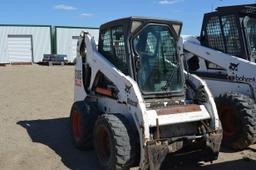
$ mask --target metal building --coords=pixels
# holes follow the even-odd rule
[[[53,53],[57,54],[62,55],[62,54],[67,55],[67,58],[69,62],[73,62],[76,56],[76,51],[77,41],[80,35],[81,31],[85,31],[90,33],[94,38],[97,45],[98,40],[99,30],[98,28],[86,27],[71,27],[59,26],[55,26],[53,31],[55,35],[54,40],[55,38],[54,47],[55,49]]]
[[[36,63],[42,61],[44,54],[51,54],[51,26],[45,25],[0,25],[0,39],[1,37],[0,46],[0,63]]]

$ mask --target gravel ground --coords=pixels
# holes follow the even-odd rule
[[[67,66],[63,67],[59,66],[52,67],[34,65],[30,66],[12,66],[0,67],[0,160],[0,169],[7,170],[21,169],[32,170],[36,169],[40,170],[61,169],[83,169],[94,170],[99,169],[97,159],[94,152],[82,152],[76,149],[72,144],[69,132],[69,122],[68,118],[73,99],[73,66]],[[184,163],[170,167],[172,169],[194,169],[217,170],[221,169],[230,170],[256,170],[256,144],[241,152],[234,152],[223,148],[220,154],[219,160],[215,161],[211,164],[196,164],[198,165]]]

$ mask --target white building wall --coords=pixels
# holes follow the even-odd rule
[[[0,25],[0,63],[10,63],[9,59],[8,48],[8,35],[31,35],[32,37],[33,54],[34,62],[38,62],[42,61],[44,53],[45,54],[51,54],[51,28],[47,26],[2,26]]]
[[[98,43],[99,29],[75,28],[69,27],[71,28],[63,27],[56,27],[56,33],[55,31],[56,37],[56,45],[57,51],[56,49],[57,54],[62,54],[67,55],[68,60],[69,62],[73,62],[75,58],[74,51],[75,48],[76,46],[75,39],[79,37],[82,30],[90,33],[94,38],[96,42],[97,45]],[[74,44],[75,46],[74,48]]]

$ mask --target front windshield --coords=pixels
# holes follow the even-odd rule
[[[256,18],[251,18],[247,17],[245,26],[248,39],[248,43],[251,57],[251,61],[256,62]]]
[[[150,25],[145,28],[134,38],[133,43],[136,54],[137,53],[139,60],[139,64],[137,73],[137,77],[139,86],[144,93],[175,92],[173,91],[180,92],[182,89],[182,75],[181,68],[179,64],[180,62],[177,56],[177,51],[176,49],[177,45],[177,41],[174,37],[172,33],[167,25]]]

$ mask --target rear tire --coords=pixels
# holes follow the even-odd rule
[[[256,137],[256,106],[253,100],[249,97],[239,93],[228,93],[215,99],[220,119],[222,123],[223,129],[223,139],[222,144],[228,147],[230,147],[236,150],[241,150],[246,148],[250,145],[255,143]]]
[[[80,101],[73,104],[70,115],[71,128],[71,132],[73,140],[77,148],[81,150],[89,150],[93,148],[92,138],[93,136],[93,128],[97,117],[97,113],[96,108],[92,105],[90,105],[84,101]]]
[[[138,151],[136,151],[136,135],[132,132],[131,128],[126,119],[126,118],[121,115],[117,114],[106,114],[99,116],[95,124],[94,135],[94,147],[98,158],[101,165],[103,169],[110,170],[127,170],[132,167],[137,163],[136,160]]]

